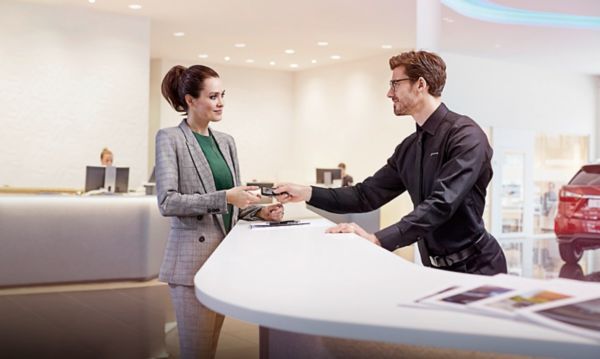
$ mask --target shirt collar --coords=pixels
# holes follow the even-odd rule
[[[417,126],[417,132],[420,128],[431,135],[435,135],[437,129],[444,118],[449,111],[445,104],[441,103],[438,107],[428,118],[425,122],[422,127]]]

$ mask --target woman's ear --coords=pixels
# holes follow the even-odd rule
[[[185,98],[185,101],[188,106],[188,107],[192,107],[194,98],[191,95],[187,94],[186,94],[184,98]]]

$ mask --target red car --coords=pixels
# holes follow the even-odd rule
[[[562,187],[559,193],[559,200],[557,214],[555,218],[554,229],[558,241],[561,258],[568,263],[577,263],[581,258],[585,249],[593,249],[600,248],[600,164],[584,165],[571,180],[568,184]]]

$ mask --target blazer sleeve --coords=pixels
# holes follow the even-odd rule
[[[224,190],[208,193],[201,193],[185,194],[180,192],[179,184],[187,179],[180,177],[181,172],[179,166],[179,156],[189,156],[189,153],[177,153],[176,137],[177,133],[170,132],[166,129],[162,129],[157,133],[156,140],[156,175],[157,197],[159,209],[163,216],[194,216],[206,214],[218,214],[227,212],[226,194]]]

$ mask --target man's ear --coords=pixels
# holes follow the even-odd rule
[[[427,92],[428,85],[426,81],[423,77],[419,77],[417,81],[417,88],[421,91]]]
[[[191,107],[193,105],[193,101],[194,99],[191,95],[187,94],[186,94],[184,98],[186,103],[189,106],[187,107]]]

